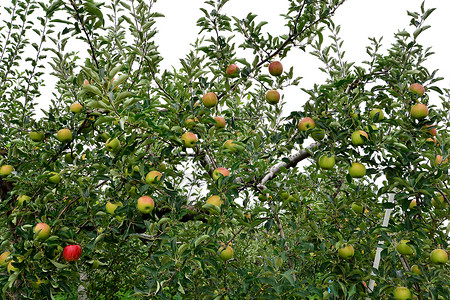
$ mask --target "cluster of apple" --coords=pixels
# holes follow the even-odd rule
[[[268,70],[269,68],[269,73],[273,76],[279,76],[281,75],[283,71],[283,67],[280,61],[274,61],[269,64]],[[279,101],[280,99],[280,95],[278,91],[274,89],[273,90],[269,90],[266,94],[265,99],[268,103],[272,105],[276,105]]]

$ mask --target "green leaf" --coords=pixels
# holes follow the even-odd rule
[[[57,269],[61,269],[69,267],[68,265],[62,264],[57,262],[53,260],[50,260],[50,261]]]
[[[208,235],[203,235],[201,236],[195,240],[194,245],[196,247],[201,243],[206,240],[210,238],[210,236]]]

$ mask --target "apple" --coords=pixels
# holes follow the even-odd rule
[[[353,132],[351,136],[351,140],[353,145],[357,146],[365,144],[365,142],[363,138],[360,136],[364,136],[368,141],[368,135],[365,131],[361,130],[356,130],[358,131]]]
[[[189,148],[194,148],[198,140],[197,136],[194,133],[190,132],[186,132],[181,136],[181,140],[184,147]]]
[[[410,290],[406,287],[396,287],[393,293],[395,299],[398,300],[402,300],[411,299],[412,295]]]
[[[333,168],[335,164],[335,159],[334,155],[329,154],[327,155],[322,155],[318,160],[319,167],[323,169],[329,170],[333,169]]]
[[[284,191],[280,193],[280,198],[283,200],[287,200],[291,197],[289,193],[285,191]]]
[[[22,195],[17,198],[19,206],[22,206],[24,202],[29,201],[31,198],[29,196],[25,195]]]
[[[422,275],[422,273],[418,265],[414,265],[411,267],[411,271],[416,274],[418,275]]]
[[[190,129],[194,127],[195,125],[195,120],[191,118],[187,119],[186,118],[184,125],[185,127]]]
[[[19,263],[24,259],[21,257],[13,257],[12,259],[7,266],[7,269],[8,273],[19,271],[19,268],[17,267],[15,267],[11,264],[14,263]]]
[[[436,136],[437,134],[437,132],[436,125],[425,125],[424,130],[425,128],[425,131],[433,136]],[[434,127],[430,129],[427,129],[431,127]]]
[[[59,174],[55,172],[51,172],[48,174],[49,178],[48,176],[48,181],[52,183],[57,184],[61,181],[61,178]]]
[[[5,177],[9,175],[13,172],[14,168],[10,165],[2,165],[0,169],[0,175],[1,177]]]
[[[8,251],[3,252],[0,256],[0,266],[6,267],[9,264],[7,263],[6,262],[6,261],[8,257],[11,253]]]
[[[58,131],[56,137],[60,142],[67,143],[71,141],[73,137],[70,129],[62,129]]]
[[[418,95],[420,97],[422,97],[424,95],[425,91],[424,87],[420,84],[418,83],[414,83],[410,85],[408,89],[411,93]]]
[[[407,241],[402,240],[397,246],[396,248],[399,253],[403,255],[409,255],[413,254],[413,250],[408,244],[407,246]]]
[[[417,206],[417,202],[415,199],[411,201],[409,205],[409,209],[412,209],[416,207]]]
[[[435,165],[444,164],[446,164],[448,162],[448,158],[447,157],[444,161],[443,156],[439,155],[436,155],[435,161]]]
[[[162,173],[158,171],[152,170],[154,171],[150,171],[146,176],[145,180],[147,184],[152,185],[150,184],[155,184],[159,182],[162,176]]]
[[[300,131],[308,131],[306,130],[311,129],[315,128],[315,123],[313,119],[309,117],[305,117],[299,122],[298,127]]]
[[[283,71],[283,67],[280,61],[274,61],[270,63],[268,69],[269,69],[269,73],[273,76],[279,76],[281,75]]]
[[[428,108],[425,104],[419,103],[417,103],[411,107],[411,116],[415,119],[420,119],[424,118],[429,115],[427,114],[429,113]]]
[[[384,114],[382,110],[380,109],[374,109],[370,111],[369,115],[370,119],[374,121],[375,122],[380,121],[384,119]],[[378,117],[377,115],[378,113]]]
[[[29,136],[32,141],[37,142],[41,142],[44,138],[44,133],[42,132],[29,132]]]
[[[437,202],[435,198],[432,199],[432,205],[436,208],[445,208],[447,205],[447,203],[444,198],[443,195],[439,194],[437,196]]]
[[[36,238],[39,240],[45,240],[50,236],[51,230],[50,226],[48,224],[44,223],[39,223],[35,226],[34,231],[36,235],[37,233]]]
[[[239,76],[239,74],[240,70],[238,66],[234,64],[230,64],[226,69],[226,73],[228,77],[234,78]]]
[[[220,208],[221,206],[222,201],[221,200],[219,196],[216,195],[212,195],[214,196],[209,197],[206,202],[207,203],[214,205],[215,205]]]
[[[230,175],[229,171],[225,168],[221,167],[217,167],[213,172],[212,176],[214,180],[218,180],[220,177],[220,175],[223,175],[225,177]]]
[[[163,162],[161,162],[158,167],[158,170],[161,172],[165,171],[167,168],[165,163]]]
[[[146,214],[150,213],[153,209],[154,207],[154,203],[153,199],[149,196],[141,196],[137,201],[137,208],[141,213]]]
[[[362,178],[366,173],[366,169],[364,165],[360,163],[354,162],[353,162],[351,166],[348,170],[349,174],[352,178]]]
[[[226,261],[233,257],[233,249],[231,248],[231,244],[230,242],[226,248],[225,245],[221,246],[218,250],[221,260]]]
[[[109,201],[108,201],[105,206],[106,212],[108,212],[108,213],[113,215],[115,214],[115,210],[120,206],[123,206],[122,202],[119,202],[113,203]]]
[[[310,134],[311,137],[316,141],[322,140],[325,136],[325,131],[322,129],[315,128]]]
[[[280,99],[280,95],[278,91],[274,90],[269,90],[266,94],[265,99],[268,103],[272,105],[276,105],[279,101]]]
[[[203,103],[207,108],[211,108],[217,105],[218,101],[216,94],[212,92],[209,92],[202,97]]]
[[[353,211],[357,214],[359,214],[363,213],[364,209],[362,205],[359,203],[353,202],[355,203],[352,203],[351,207]]]
[[[228,140],[223,144],[224,148],[225,148],[231,152],[232,153],[236,152],[237,148],[235,143],[233,143],[233,140]]]
[[[81,257],[82,253],[82,249],[80,245],[69,245],[65,247],[63,251],[63,256],[66,261],[75,261],[79,259]]]
[[[105,146],[108,151],[113,152],[117,150],[120,146],[120,142],[117,138],[111,139],[111,138],[106,141]]]
[[[70,107],[70,111],[73,113],[80,113],[82,110],[83,106],[79,103],[73,103]]]
[[[68,164],[72,164],[74,160],[77,157],[72,153],[66,153],[64,157],[64,161]]]
[[[343,244],[342,247],[339,248],[338,253],[339,257],[343,258],[344,259],[349,259],[353,257],[354,255],[354,249],[352,245]]]
[[[225,128],[226,124],[226,120],[222,117],[220,116],[216,116],[215,118],[214,116],[215,123],[216,121],[215,126],[217,128]]]
[[[446,264],[448,261],[448,255],[446,251],[442,249],[436,249],[431,252],[430,257],[431,261],[436,264]]]

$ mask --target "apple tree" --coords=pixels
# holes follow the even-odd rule
[[[241,19],[224,13],[229,0],[206,0],[198,24],[199,35],[177,67],[166,71],[159,66],[165,54],[158,51],[157,28],[159,17],[157,1],[123,1],[61,0],[45,1],[15,0],[1,8],[4,20],[0,28],[0,209],[1,213],[0,282],[4,299],[89,298],[150,297],[156,299],[441,299],[450,294],[448,256],[449,179],[448,175],[450,90],[439,85],[439,72],[427,70],[426,61],[433,51],[420,43],[421,33],[428,29],[427,20],[434,10],[421,6],[417,12],[409,12],[411,29],[395,32],[395,42],[385,51],[379,38],[370,39],[365,63],[347,62],[339,27],[331,18],[346,0],[287,0],[290,8],[284,13],[285,33],[277,37],[265,29],[268,22],[251,13]],[[307,89],[293,66],[283,63],[296,54],[318,59],[327,78]],[[297,98],[307,98],[304,105],[293,111],[286,110],[286,90],[295,90]],[[36,108],[41,101],[49,102],[41,114]]]

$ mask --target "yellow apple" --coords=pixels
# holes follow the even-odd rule
[[[56,137],[58,140],[64,143],[67,143],[71,141],[73,137],[70,129],[62,129],[58,131]]]
[[[398,287],[394,290],[393,294],[395,299],[398,300],[402,300],[411,299],[412,295],[410,290],[406,287]]]
[[[211,92],[209,92],[202,97],[203,103],[207,108],[211,108],[217,105],[218,101],[218,99],[215,93]]]
[[[37,233],[36,238],[39,240],[45,240],[50,236],[51,230],[50,226],[48,224],[44,223],[39,223],[35,226],[34,231],[36,235]]]
[[[353,162],[351,166],[348,170],[349,174],[352,178],[360,178],[364,177],[366,173],[366,169],[364,165],[360,163],[354,162]]]
[[[194,148],[198,140],[197,136],[194,133],[190,132],[186,132],[181,136],[181,140],[184,147],[189,148]]]
[[[141,213],[146,214],[150,213],[153,209],[154,207],[154,203],[153,199],[149,196],[141,196],[137,201],[137,208]]]
[[[155,184],[159,182],[162,176],[162,173],[158,171],[152,170],[154,171],[150,171],[146,176],[145,180],[147,184],[152,185],[150,184]]]
[[[344,259],[349,259],[353,257],[354,255],[354,249],[352,245],[343,244],[342,247],[339,248],[338,253],[339,257],[343,258]]]
[[[300,131],[307,131],[307,130],[315,128],[315,123],[313,119],[309,117],[305,117],[299,122],[298,127]]]
[[[9,175],[13,172],[14,168],[10,165],[3,165],[2,167],[1,165],[0,171],[0,175],[1,177],[5,177]]]
[[[419,103],[417,103],[411,107],[411,116],[415,119],[420,119],[424,118],[429,115],[427,114],[429,113],[428,108],[425,104]]]
[[[117,207],[122,206],[123,206],[122,202],[119,202],[113,203],[109,201],[108,201],[105,206],[106,212],[107,212],[113,215],[114,213],[115,215],[115,210],[117,209]]]
[[[230,175],[229,171],[225,168],[221,167],[214,169],[212,176],[214,180],[218,180],[222,174],[225,177]]]
[[[207,203],[214,205],[215,205],[220,208],[221,206],[222,201],[221,200],[219,196],[216,195],[212,195],[214,196],[209,197],[206,202]]]
[[[274,90],[269,90],[266,94],[265,99],[268,103],[272,105],[276,105],[279,101],[280,99],[280,95],[278,91]]]
[[[42,132],[29,132],[29,136],[31,140],[35,142],[39,142],[43,140],[44,138],[44,133]]]

